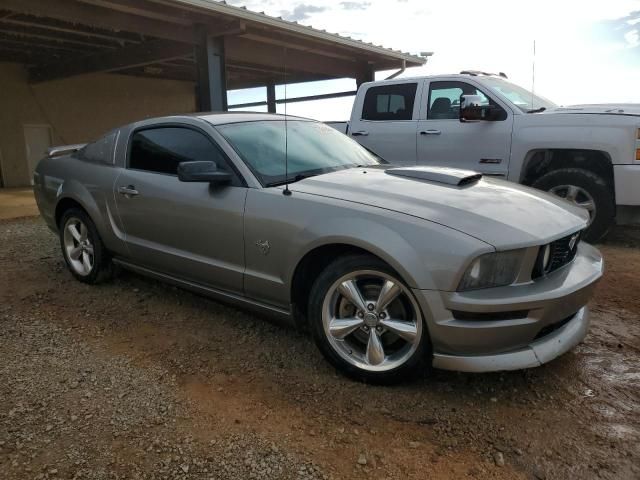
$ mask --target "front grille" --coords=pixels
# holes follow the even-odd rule
[[[580,240],[581,232],[577,232],[549,243],[550,253],[550,259],[545,269],[544,263],[544,256],[546,245],[541,247],[535,264],[532,276],[533,279],[539,278],[561,268],[569,263],[575,258]]]
[[[561,328],[572,320],[576,314],[575,313],[570,316],[562,320],[552,324],[546,326],[541,329],[535,337],[534,340],[537,340],[551,334],[552,333]]]
[[[527,318],[529,312],[528,310],[510,311],[499,312],[483,313],[469,312],[453,310],[452,313],[454,319],[459,320],[484,321],[511,320]]]

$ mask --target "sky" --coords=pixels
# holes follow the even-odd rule
[[[436,2],[424,0],[315,0],[309,1],[273,0],[232,0],[227,3],[291,20],[320,29],[415,54],[431,50],[434,54],[424,67],[409,68],[402,76],[416,76],[458,72],[467,69],[506,73],[511,81],[529,89],[535,84],[535,92],[561,105],[588,103],[640,103],[640,0],[485,0],[481,1],[451,0]],[[348,98],[288,104],[287,113],[325,120],[348,120],[353,98]],[[355,81],[346,79],[287,87],[287,97],[355,90]],[[267,99],[264,89],[229,92],[229,104]],[[377,72],[376,79],[384,78],[392,72]],[[285,95],[281,86],[277,91],[278,99]],[[278,112],[284,112],[284,106],[278,105]],[[535,63],[535,83],[532,77]]]

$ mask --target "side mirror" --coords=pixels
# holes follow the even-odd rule
[[[472,122],[484,120],[487,121],[498,120],[496,114],[499,109],[492,105],[482,105],[483,97],[476,95],[461,95],[460,99],[459,120],[462,122]]]
[[[230,183],[233,177],[228,172],[220,171],[214,161],[191,161],[189,162],[180,162],[177,168],[178,179],[183,182],[208,182],[214,185],[222,185]]]

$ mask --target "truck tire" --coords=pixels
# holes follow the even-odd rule
[[[532,187],[552,193],[588,210],[590,215],[590,223],[582,236],[587,242],[596,242],[605,236],[614,223],[615,217],[615,203],[613,194],[607,182],[600,176],[588,170],[577,168],[567,168],[551,171],[544,175],[534,182]]]

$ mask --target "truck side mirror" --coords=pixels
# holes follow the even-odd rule
[[[472,122],[484,120],[487,121],[498,120],[496,113],[500,109],[492,105],[482,104],[483,98],[479,95],[461,95],[460,99],[459,120],[462,122]]]

